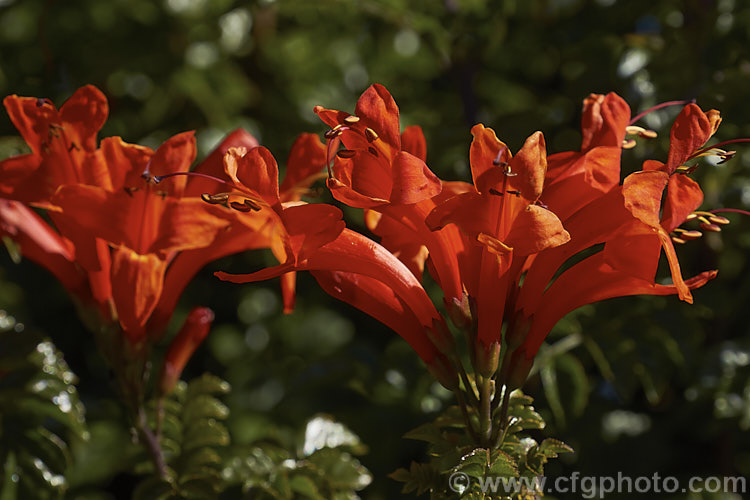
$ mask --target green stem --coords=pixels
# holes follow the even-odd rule
[[[508,428],[508,415],[510,391],[507,386],[503,386],[503,392],[502,403],[500,409],[500,414],[498,420],[499,425],[497,426],[496,435],[493,440],[494,448],[499,448],[503,441]]]
[[[490,377],[481,377],[480,390],[480,416],[480,438],[482,446],[487,446],[490,444],[492,432],[492,414],[491,410],[493,381]]]
[[[472,424],[468,411],[468,407],[462,391],[458,388],[454,390],[454,391],[465,422],[466,427],[470,438],[473,442],[478,442],[479,440],[476,432]]]

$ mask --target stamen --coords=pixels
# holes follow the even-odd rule
[[[719,232],[721,231],[721,227],[715,224],[709,223],[701,222],[700,226],[704,231],[715,232]]]
[[[498,196],[504,196],[504,193],[503,193],[499,191],[494,188],[490,188],[488,191],[490,194]]]
[[[675,236],[671,236],[672,243],[673,242],[677,244],[685,244],[686,242],[687,241],[683,239]]]
[[[123,187],[124,191],[130,196],[132,197],[134,192],[138,191],[141,188],[135,187]]]
[[[708,220],[712,223],[718,225],[727,225],[730,223],[729,219],[725,218],[726,217],[712,215],[708,217]]]
[[[352,125],[360,121],[360,117],[354,115],[350,115],[343,119],[343,121],[346,123],[350,125]]]
[[[516,190],[507,190],[506,192],[509,194],[517,196],[520,196],[521,194],[521,192]]]
[[[376,141],[379,137],[377,133],[372,129],[368,127],[368,128],[365,129],[365,136],[368,142],[372,143],[372,142]]]
[[[354,150],[344,149],[338,151],[337,154],[338,157],[346,159],[354,157],[358,153]]]
[[[212,204],[224,204],[228,201],[229,197],[229,193],[222,193],[213,195],[206,193],[201,194],[201,199],[205,202]]]
[[[712,150],[718,152],[719,156],[722,156],[722,153],[726,155],[731,153],[732,157],[734,155],[735,151],[730,151],[728,152],[721,149],[722,147],[730,144],[741,143],[746,143],[750,142],[750,138],[741,138],[739,139],[734,139],[717,143],[700,149],[693,153],[693,155],[689,158],[695,158],[701,156],[708,152]]]
[[[676,105],[684,106],[691,103],[695,103],[695,99],[688,99],[690,100],[669,101],[659,104],[648,109],[637,115],[629,121],[630,126],[635,123],[643,117],[648,114],[659,109],[671,106],[678,106]]]
[[[636,141],[632,139],[624,139],[622,143],[622,149],[631,149],[635,147],[636,145]]]
[[[368,147],[368,152],[374,156],[377,157],[379,157],[378,151],[374,148],[372,147]]]
[[[251,200],[245,199],[242,203],[238,202],[230,202],[229,205],[231,208],[236,210],[240,212],[246,213],[252,211],[258,211],[262,208]]]
[[[695,240],[700,238],[704,235],[700,231],[694,230],[688,230],[677,228],[673,231],[678,234],[677,235],[678,238],[687,241]]]
[[[658,135],[656,131],[646,129],[642,127],[633,125],[626,126],[626,135],[635,135],[644,138],[656,138]]]

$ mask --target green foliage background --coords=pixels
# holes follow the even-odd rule
[[[151,146],[180,131],[196,129],[201,155],[209,151],[224,134],[241,125],[257,136],[283,162],[297,133],[326,130],[311,111],[315,104],[351,111],[358,96],[372,81],[386,84],[402,110],[402,124],[421,124],[428,140],[428,165],[444,179],[468,179],[469,126],[483,121],[515,151],[534,130],[543,130],[550,152],[579,148],[580,102],[590,93],[619,92],[636,112],[666,100],[696,98],[703,109],[720,108],[724,119],[717,138],[750,137],[750,4],[732,0],[514,0],[492,2],[485,0],[318,0],[110,0],[0,0],[0,93],[48,97],[59,105],[78,87],[91,82],[110,98],[110,118],[102,133]],[[617,299],[573,313],[554,330],[536,375],[525,386],[550,425],[542,434],[562,439],[577,451],[548,468],[548,474],[629,475],[750,475],[750,308],[750,220],[735,216],[726,230],[678,249],[686,276],[718,267],[720,277],[696,293],[696,305],[681,304],[673,297]],[[317,413],[329,413],[361,437],[370,450],[360,458],[376,479],[361,495],[373,499],[397,498],[400,486],[385,475],[422,457],[422,444],[400,438],[405,432],[430,419],[452,399],[432,381],[406,344],[371,319],[321,294],[309,277],[301,276],[297,313],[282,317],[276,284],[236,286],[213,279],[213,270],[245,271],[258,268],[270,258],[261,252],[222,260],[201,272],[183,297],[174,324],[194,305],[209,305],[218,313],[213,332],[188,366],[188,376],[210,371],[231,382],[232,390],[223,400],[231,412],[227,424],[237,451],[272,442],[289,447],[306,421]],[[131,453],[105,367],[61,287],[28,261],[16,266],[5,252],[0,258],[0,306],[29,329],[49,335],[80,379],[78,386],[95,446],[73,447],[75,463],[87,465],[71,474],[69,498],[129,498],[134,484],[127,465]],[[740,147],[736,159],[722,166],[703,165],[697,172],[709,207],[750,208],[750,147]],[[624,154],[626,168],[636,168],[644,158],[665,158],[669,126],[676,110],[650,114],[647,124],[661,135]],[[23,150],[23,144],[6,115],[0,113],[0,159]]]

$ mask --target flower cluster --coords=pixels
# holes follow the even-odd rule
[[[673,124],[666,162],[646,161],[641,170],[622,177],[621,154],[639,138],[653,137],[655,132],[636,126],[628,105],[616,94],[588,96],[583,105],[581,149],[548,155],[542,132],[533,133],[515,154],[484,124],[473,126],[470,152],[472,183],[442,181],[427,167],[425,138],[419,127],[400,128],[398,107],[385,87],[375,84],[362,93],[353,114],[317,106],[314,111],[329,128],[322,143],[316,135],[303,134],[294,145],[281,186],[274,156],[247,133],[236,131],[188,175],[195,153],[193,133],[178,134],[154,151],[110,136],[97,145],[96,135],[107,117],[107,99],[92,86],[81,88],[58,110],[47,100],[9,96],[4,103],[32,153],[0,162],[0,230],[19,244],[23,254],[49,269],[84,306],[93,306],[104,323],[117,326],[135,351],[159,338],[187,281],[206,263],[234,252],[269,247],[281,264],[244,275],[217,274],[223,280],[245,283],[281,276],[285,310],[293,310],[295,271],[310,271],[325,292],[364,311],[393,329],[413,347],[433,375],[481,415],[477,441],[487,443],[496,438],[491,415],[525,379],[544,339],[560,318],[582,305],[614,297],[638,294],[671,295],[692,303],[691,291],[713,278],[717,271],[707,271],[685,280],[673,245],[702,236],[698,229],[682,226],[693,220],[703,231],[716,231],[729,220],[713,213],[697,211],[702,202],[701,188],[690,178],[696,158],[712,153],[726,160],[732,153],[705,145],[721,122],[718,111],[703,112],[696,104],[686,104]],[[197,309],[173,343],[162,371],[162,391],[168,392],[213,318],[209,310]],[[302,202],[300,197],[326,166],[328,187],[337,202],[363,210],[367,224],[380,242],[346,228],[339,207]],[[422,284],[425,270],[443,291],[443,304],[433,304]],[[466,370],[449,324],[466,335],[471,370]],[[671,285],[657,282],[656,271],[663,252],[670,267]]]
[[[251,148],[260,160],[271,156],[261,153],[256,139],[240,129],[232,133],[194,170],[196,175],[184,176],[196,157],[196,144],[192,131],[171,137],[155,150],[126,142],[118,137],[106,137],[97,144],[97,134],[109,114],[106,96],[90,85],[76,91],[59,110],[46,99],[9,96],[3,101],[10,117],[28,145],[31,153],[6,159],[0,163],[0,234],[13,240],[23,255],[48,269],[74,297],[85,320],[98,335],[100,345],[116,372],[134,360],[144,360],[153,344],[161,339],[182,291],[197,271],[213,260],[245,250],[270,247],[285,261],[287,248],[279,245],[284,228],[272,199],[267,204],[260,195],[245,198],[247,205],[227,207],[205,202],[200,196],[244,179],[245,171],[230,161]],[[165,393],[172,389],[185,363],[207,332],[214,315],[208,310],[196,307],[169,348],[160,386]],[[281,191],[282,199],[294,202],[324,166],[325,148],[318,138],[308,133],[297,141],[290,157],[289,172]],[[293,300],[293,278],[285,280],[285,296]],[[279,188],[267,186],[276,193],[276,205],[279,201]],[[253,210],[253,217],[244,216],[243,211]],[[247,163],[253,154],[239,160]],[[276,169],[275,162],[265,166]]]

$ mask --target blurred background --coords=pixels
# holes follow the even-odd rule
[[[48,97],[59,106],[80,86],[93,83],[109,97],[110,117],[100,134],[155,147],[174,133],[195,129],[202,156],[232,130],[243,126],[273,152],[282,166],[297,133],[326,131],[312,111],[315,104],[351,112],[360,93],[375,81],[386,85],[400,106],[402,126],[420,124],[427,138],[429,166],[444,180],[468,179],[469,129],[477,121],[494,128],[514,152],[533,131],[544,131],[550,153],[579,148],[581,101],[590,93],[617,92],[629,102],[634,114],[666,100],[695,98],[702,109],[719,108],[724,119],[716,139],[750,137],[750,3],[733,0],[534,0],[493,2],[485,0],[319,0],[109,0],[0,0],[0,94]],[[556,327],[526,388],[549,424],[539,435],[561,438],[577,451],[548,469],[548,476],[579,471],[581,475],[672,475],[677,476],[750,475],[750,388],[750,218],[730,215],[732,225],[678,249],[685,276],[718,267],[720,277],[696,292],[694,306],[669,297],[615,299],[574,312]],[[398,498],[401,486],[386,475],[423,457],[423,445],[400,437],[452,403],[452,396],[432,381],[404,341],[364,315],[323,295],[309,276],[300,276],[297,312],[283,317],[277,282],[236,286],[213,279],[214,270],[249,272],[271,261],[265,252],[222,259],[202,271],[184,294],[173,324],[178,325],[191,306],[206,305],[217,311],[213,331],[188,366],[187,377],[209,371],[231,382],[232,391],[226,398],[235,455],[248,455],[268,442],[294,447],[307,419],[328,413],[358,435],[368,450],[358,458],[375,478],[360,496],[371,499]],[[126,461],[106,451],[128,449],[129,436],[122,430],[107,371],[62,287],[30,262],[14,264],[5,250],[0,257],[0,308],[27,328],[51,337],[76,373],[94,444],[73,449],[87,470],[72,474],[69,498],[129,498],[131,481]],[[750,148],[739,144],[737,157],[723,166],[704,162],[694,175],[705,191],[705,207],[750,209]],[[670,126],[678,108],[650,114],[643,123],[661,134],[624,153],[625,171],[637,168],[645,158],[665,159]],[[26,150],[6,114],[0,111],[0,159]],[[681,494],[673,498],[736,498],[740,497]],[[361,228],[361,217],[348,212],[351,227]],[[331,201],[323,189],[319,199]]]

